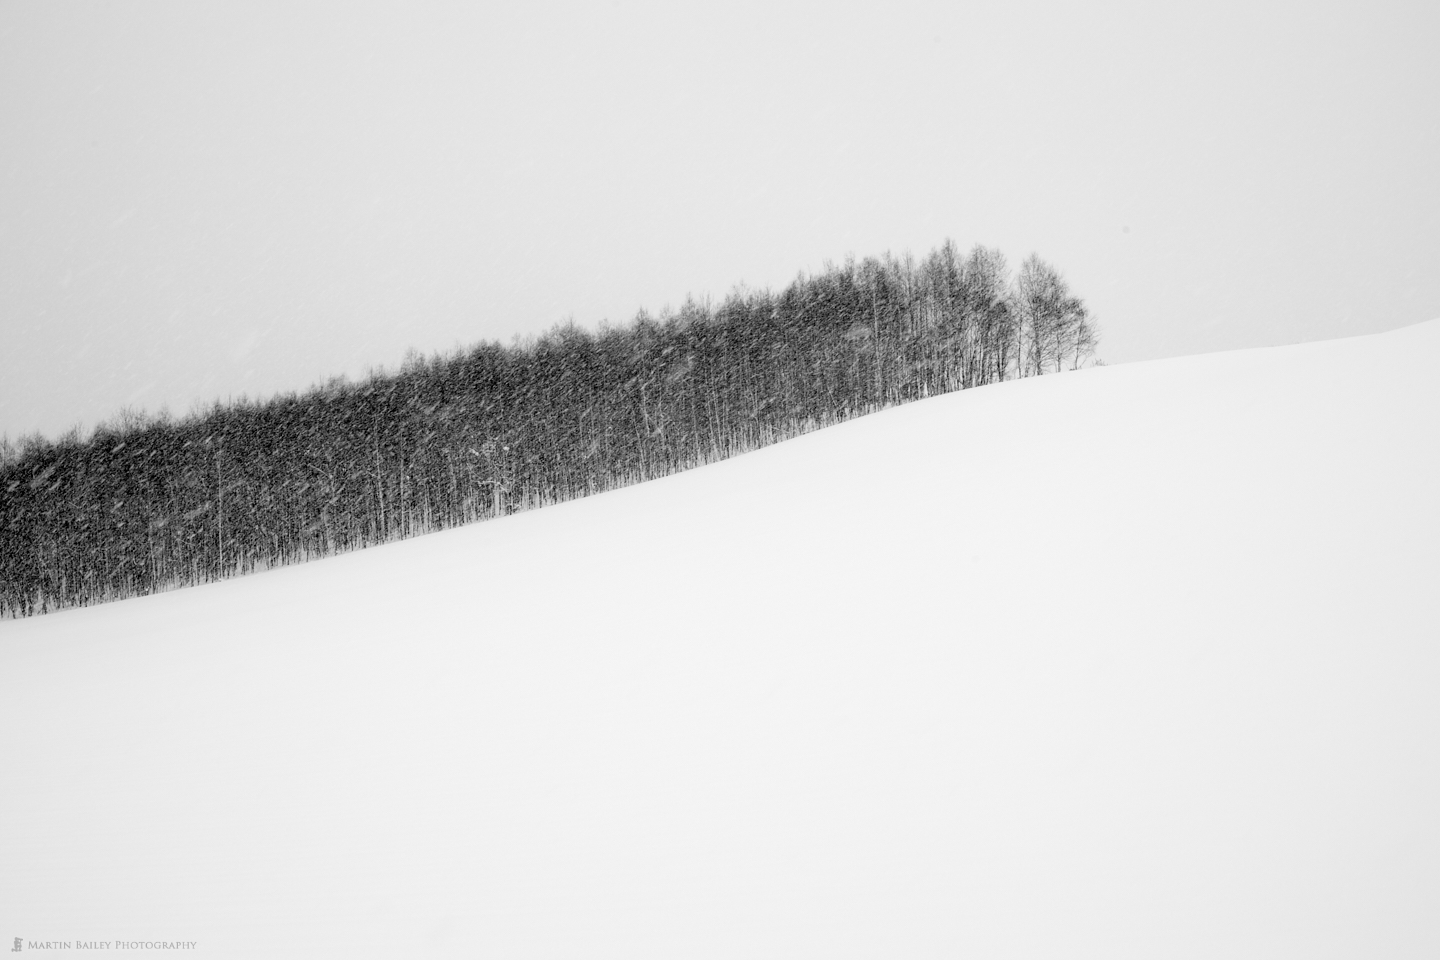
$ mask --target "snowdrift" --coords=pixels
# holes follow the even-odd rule
[[[703,469],[557,507],[244,579],[0,625],[0,936],[38,941],[197,941],[194,956],[595,958],[756,957],[1434,957],[1440,951],[1440,364],[1440,321],[1377,336],[1098,369],[992,386],[894,409]]]

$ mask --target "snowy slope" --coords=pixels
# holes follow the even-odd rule
[[[204,957],[1104,957],[1436,957],[1440,944],[1440,321],[1378,336],[1099,369],[977,389],[889,411],[697,471],[555,508],[231,582],[0,626],[0,937],[33,940],[195,939]]]

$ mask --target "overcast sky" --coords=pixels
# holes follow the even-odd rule
[[[125,405],[184,414],[196,401],[303,388],[326,376],[398,364],[408,347],[427,352],[542,330],[567,318],[591,326],[743,284],[774,288],[848,254],[923,253],[944,239],[998,246],[1016,263],[1033,249],[1060,267],[1098,316],[1109,363],[1387,330],[1440,315],[1440,3],[1287,3],[669,4],[92,3],[0,0],[0,435],[93,426]]]

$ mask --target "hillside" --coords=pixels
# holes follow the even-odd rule
[[[537,511],[216,584],[0,624],[0,936],[38,940],[195,939],[199,957],[626,957],[1433,957],[1440,947],[1440,623],[1440,423],[1440,320],[1379,336],[1103,368],[995,384],[894,408],[697,470]]]

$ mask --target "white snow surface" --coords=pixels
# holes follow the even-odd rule
[[[200,957],[784,958],[1402,958],[1440,955],[1440,320],[1377,336],[1102,368],[986,387],[893,409],[699,470],[569,504],[219,584],[0,625],[0,937],[35,941],[194,940]]]

